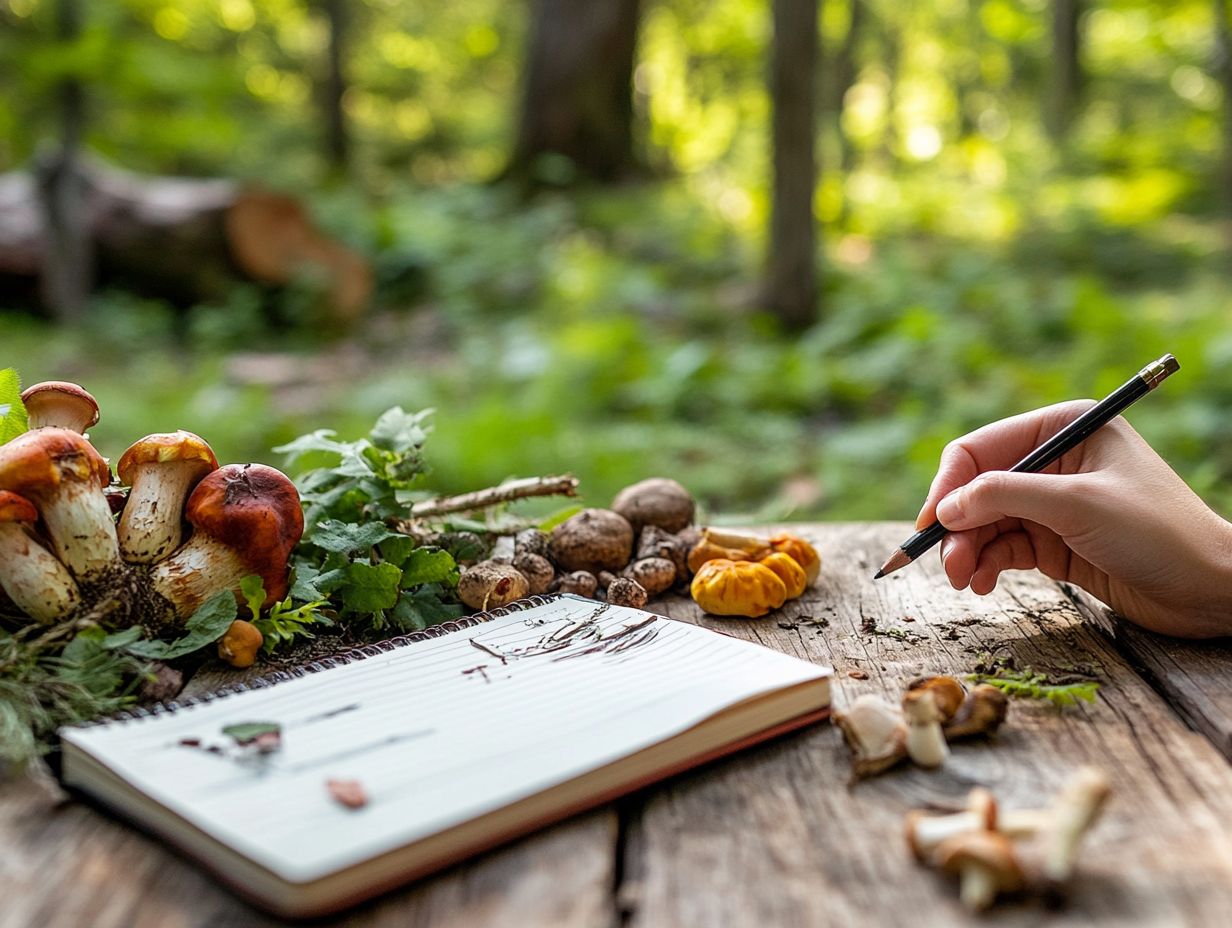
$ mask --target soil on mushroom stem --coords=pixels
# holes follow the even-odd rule
[[[161,637],[180,630],[180,623],[171,603],[154,590],[151,579],[152,569],[149,565],[135,565],[123,563],[110,569],[100,576],[78,583],[82,601],[77,613],[77,618],[90,620],[109,630],[117,630],[138,625],[143,626],[151,637]]]

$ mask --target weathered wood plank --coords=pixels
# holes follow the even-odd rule
[[[996,743],[957,745],[947,766],[936,773],[904,767],[848,789],[849,756],[836,729],[820,728],[686,777],[625,807],[627,838],[620,900],[630,926],[871,925],[977,925],[957,904],[954,886],[911,861],[901,836],[904,812],[918,805],[959,800],[973,784],[986,784],[1009,808],[1042,806],[1076,766],[1092,763],[1106,770],[1114,783],[1114,798],[1088,843],[1082,871],[1066,910],[1046,916],[1055,925],[1225,925],[1232,906],[1232,770],[1204,738],[1190,731],[1049,580],[1030,573],[1008,576],[995,596],[981,598],[951,590],[931,557],[874,585],[870,573],[909,531],[906,525],[871,527],[833,525],[808,527],[823,553],[823,577],[816,591],[778,615],[751,622],[704,617],[702,623],[837,667],[837,706],[866,691],[898,696],[904,683],[918,673],[968,671],[984,650],[1012,654],[1021,666],[1056,670],[1086,664],[1103,682],[1096,704],[1062,710],[1016,701]],[[999,905],[997,924],[1035,925],[1045,916],[1038,902]],[[687,601],[675,600],[665,610],[679,619],[697,618]],[[871,620],[884,633],[861,631]]]
[[[224,889],[194,863],[176,855],[159,842],[80,803],[67,801],[55,785],[27,779],[0,784],[0,928],[232,928],[266,928],[286,924],[256,911]],[[488,854],[333,919],[314,923],[363,928],[402,928],[408,924],[457,927],[518,925],[605,926],[612,920],[611,893],[617,835],[615,812],[599,810]]]
[[[1145,677],[1192,727],[1206,736],[1225,757],[1232,761],[1232,647],[1227,640],[1202,642],[1186,641],[1148,632],[1122,619],[1105,605],[1079,589],[1065,584],[1064,590],[1081,613],[1105,631],[1118,651]]]

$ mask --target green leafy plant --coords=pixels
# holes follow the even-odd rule
[[[1022,670],[1003,668],[994,673],[975,673],[967,675],[966,681],[977,684],[984,683],[994,686],[1010,697],[1047,700],[1059,708],[1075,705],[1080,701],[1094,703],[1100,684],[1096,680],[1054,681],[1047,675],[1028,667]]]
[[[26,411],[21,399],[21,381],[17,372],[10,368],[0,369],[0,446],[27,430],[28,424]]]

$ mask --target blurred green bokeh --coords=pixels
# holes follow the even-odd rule
[[[0,170],[21,169],[54,132],[53,85],[68,73],[87,83],[90,149],[129,170],[253,179],[303,197],[323,226],[370,257],[378,275],[374,306],[356,330],[336,334],[320,321],[311,281],[276,292],[242,283],[217,303],[179,308],[114,289],[96,294],[88,322],[68,330],[21,311],[0,312],[0,366],[17,366],[27,383],[49,378],[81,381],[104,407],[94,439],[113,458],[143,433],[186,427],[207,437],[223,459],[278,461],[269,448],[316,427],[358,436],[386,406],[435,407],[431,488],[463,492],[512,476],[574,471],[589,500],[603,505],[621,485],[657,473],[689,484],[711,512],[760,518],[912,518],[946,441],[987,421],[1066,398],[1101,395],[1166,350],[1180,358],[1183,372],[1128,416],[1202,495],[1232,515],[1232,323],[1222,169],[1222,93],[1214,68],[1216,33],[1209,2],[1093,1],[1083,18],[1083,101],[1063,142],[1049,138],[1041,115],[1052,61],[1045,0],[865,0],[871,19],[854,47],[855,77],[840,102],[826,94],[849,27],[849,2],[824,3],[820,182],[814,206],[824,237],[824,287],[816,326],[787,336],[756,305],[768,203],[767,4],[750,0],[666,0],[645,4],[633,98],[653,179],[617,187],[550,190],[527,202],[488,180],[499,172],[511,145],[528,10],[491,0],[354,2],[345,108],[354,142],[343,174],[326,164],[314,91],[327,34],[317,6],[308,0],[100,0],[88,4],[84,35],[69,45],[52,39],[50,0],[0,0]]]

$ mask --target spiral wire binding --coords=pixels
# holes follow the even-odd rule
[[[433,639],[478,625],[506,615],[545,605],[561,598],[561,594],[545,594],[530,596],[496,608],[367,645],[360,646],[292,668],[271,672],[249,681],[232,684],[196,696],[160,702],[149,706],[125,710],[99,719],[70,726],[67,728],[87,728],[146,719],[252,690],[261,689],[283,682],[386,653],[413,643]]]

